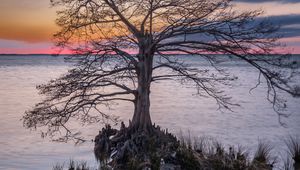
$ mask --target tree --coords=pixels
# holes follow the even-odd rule
[[[79,120],[83,123],[92,123],[101,121],[103,118],[115,121],[114,117],[103,112],[99,107],[103,105],[109,107],[111,103],[117,101],[132,102],[134,106],[134,113],[129,127],[132,132],[142,131],[148,133],[152,133],[152,124],[150,116],[150,100],[149,96],[152,82],[168,80],[178,80],[184,83],[193,83],[199,95],[209,96],[215,99],[220,108],[228,109],[237,104],[230,101],[230,97],[226,96],[222,91],[216,88],[216,84],[227,84],[236,79],[216,64],[219,60],[218,54],[224,54],[236,59],[247,63],[259,71],[258,86],[264,77],[268,86],[268,99],[273,105],[279,116],[286,116],[280,111],[286,105],[277,95],[278,89],[294,96],[299,96],[298,90],[291,83],[291,78],[295,73],[296,63],[286,60],[287,56],[277,55],[268,55],[274,53],[274,48],[278,46],[277,41],[279,37],[275,33],[278,28],[266,20],[256,19],[262,11],[234,12],[230,0],[112,0],[51,0],[53,6],[59,6],[63,9],[58,13],[57,23],[62,29],[55,35],[57,46],[71,49],[77,54],[75,58],[79,60],[77,67],[71,70],[65,75],[46,84],[36,87],[48,97],[24,115],[24,124],[26,128],[47,127],[45,134],[52,135],[64,129],[65,131],[64,140],[74,137],[77,133],[73,134],[66,124],[72,119]],[[198,56],[209,62],[214,70],[195,68],[172,56],[172,54],[185,54]]]

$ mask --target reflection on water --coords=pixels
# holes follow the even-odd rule
[[[227,64],[223,67],[226,67],[235,75],[239,77],[232,88],[226,88],[225,91],[232,96],[234,101],[238,101],[242,106],[234,109],[234,112],[222,112],[218,111],[214,100],[207,98],[202,98],[191,95],[196,91],[192,88],[183,88],[180,84],[172,82],[156,83],[152,85],[151,102],[151,111],[153,121],[177,134],[181,129],[184,132],[190,131],[193,136],[208,135],[217,138],[226,144],[241,144],[251,148],[255,148],[258,139],[265,139],[273,143],[276,147],[276,151],[285,151],[283,138],[290,134],[293,135],[300,135],[300,125],[299,127],[300,116],[299,112],[300,108],[299,103],[300,99],[295,99],[289,98],[289,110],[292,114],[289,118],[284,120],[289,127],[285,128],[279,125],[277,115],[273,112],[272,107],[266,100],[266,87],[262,86],[256,89],[250,94],[249,89],[254,86],[257,78],[257,72],[245,65],[239,66]],[[50,169],[57,162],[64,162],[71,158],[78,160],[86,160],[92,167],[97,165],[93,155],[93,142],[88,142],[80,146],[74,146],[73,144],[57,143],[51,142],[47,139],[40,138],[39,131],[31,131],[23,129],[21,120],[23,112],[29,109],[36,103],[40,101],[41,97],[37,93],[35,86],[58,76],[66,72],[70,65],[63,63],[63,57],[39,56],[0,56],[0,158],[0,169]],[[120,116],[123,121],[128,122],[132,115],[132,106],[126,103],[122,103],[115,106],[115,109],[110,112]],[[84,133],[88,139],[93,139],[97,133],[100,125],[94,125],[83,129]],[[196,58],[188,58],[187,61],[200,66],[201,62]]]

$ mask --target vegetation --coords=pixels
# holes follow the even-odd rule
[[[85,162],[75,162],[74,160],[70,160],[67,167],[67,170],[90,170],[91,168],[87,166],[87,163]],[[62,170],[66,169],[64,165],[59,164],[55,164],[57,165],[53,166],[53,170]]]
[[[294,166],[296,170],[300,169],[300,139],[296,137],[290,136],[288,140],[286,140],[286,145],[287,143],[289,153],[292,158],[294,163],[293,162],[293,166]],[[291,161],[288,159],[286,162],[286,167],[290,167]]]
[[[274,164],[276,163],[275,159],[274,157],[272,161],[271,153],[272,147],[269,143],[263,142],[259,142],[258,147],[256,151],[253,159],[253,163],[257,165],[259,167],[264,167],[266,169],[272,169]]]
[[[193,138],[195,139],[193,140],[189,137],[185,137],[181,136],[179,140],[170,134],[170,140],[175,140],[177,144],[172,146],[165,145],[160,148],[156,147],[155,145],[156,140],[149,140],[148,152],[149,159],[145,161],[139,157],[142,151],[139,151],[135,157],[129,156],[130,160],[125,160],[126,163],[116,167],[116,162],[103,160],[108,159],[112,157],[102,158],[100,169],[129,169],[133,170],[146,168],[166,170],[174,170],[178,169],[185,170],[205,170],[203,169],[219,170],[270,170],[274,168],[289,170],[299,170],[299,162],[291,161],[294,157],[287,153],[283,159],[279,159],[278,155],[271,154],[272,148],[271,144],[264,141],[258,141],[258,145],[253,157],[249,156],[250,152],[246,149],[240,146],[232,146],[226,147],[215,139],[208,137]],[[290,137],[287,141],[299,144],[299,139]],[[57,165],[52,168],[58,170],[63,170],[63,165]],[[75,164],[74,161],[70,161],[69,167],[73,168]],[[285,163],[283,167],[277,164],[281,162]],[[290,148],[291,144],[287,142],[287,147]],[[83,166],[79,163],[81,167],[86,167],[86,164]],[[173,145],[175,142],[169,140]],[[295,151],[293,147],[293,153]],[[289,159],[289,162],[285,161]]]

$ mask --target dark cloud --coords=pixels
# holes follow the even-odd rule
[[[271,16],[263,18],[258,18],[257,21],[266,20],[267,20],[271,22],[275,25],[280,26],[280,28],[278,32],[280,34],[284,37],[291,37],[300,36],[300,14],[295,14],[291,15],[285,15]]]
[[[263,3],[268,2],[283,3],[300,3],[300,0],[233,0],[236,2],[240,2],[255,3]]]
[[[283,26],[288,25],[296,24],[300,24],[300,14],[292,14],[288,15],[281,15],[273,16],[265,17],[269,20],[275,24],[278,24]]]
[[[256,25],[265,20],[268,22],[272,23],[274,25],[279,27],[279,29],[275,35],[279,35],[284,38],[287,38],[296,37],[300,36],[300,14],[294,14],[292,15],[282,15],[274,16],[262,17],[256,18],[254,22],[249,23],[248,27],[249,26],[253,26],[252,24]],[[183,36],[179,36],[168,40],[166,41],[174,41],[187,39],[188,40],[195,40],[202,39],[200,40],[205,41],[209,42],[215,40],[213,36],[205,34],[199,34],[193,35],[195,34],[191,35],[188,35],[184,37]],[[228,28],[225,24],[224,26],[224,30],[228,29]]]
[[[298,28],[281,28],[279,31],[279,32],[282,36],[287,38],[289,37],[293,37],[300,36],[299,29],[300,31],[300,27]]]

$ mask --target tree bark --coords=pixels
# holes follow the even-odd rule
[[[140,131],[151,132],[152,124],[150,114],[150,87],[147,87],[147,85],[143,83],[138,85],[139,86],[137,92],[135,102],[135,108],[133,117],[132,122],[132,128],[135,130]]]
[[[154,54],[150,48],[148,43],[144,43],[147,45],[142,46],[139,51],[139,57],[138,55],[139,60],[137,68],[138,82],[137,92],[135,95],[135,99],[134,106],[135,104],[134,113],[132,120],[131,128],[135,131],[142,131],[150,133],[152,132],[152,123],[150,115],[150,87],[152,79],[153,62],[153,58]],[[148,42],[147,39],[146,42]]]

